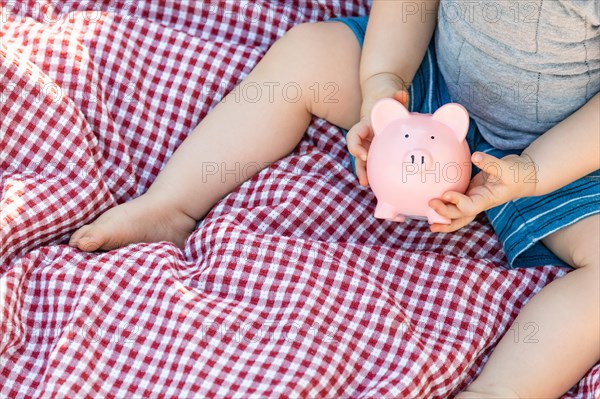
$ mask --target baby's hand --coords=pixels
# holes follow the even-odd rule
[[[536,168],[531,158],[525,155],[509,155],[500,159],[485,153],[477,152],[472,155],[472,162],[482,170],[471,181],[466,194],[452,191],[447,192],[442,195],[443,201],[439,199],[430,200],[429,204],[436,212],[451,219],[451,224],[447,225],[439,224],[432,224],[430,228],[432,232],[449,232],[457,230],[469,223],[481,212],[514,199],[532,195],[535,191],[536,175]]]
[[[366,169],[366,164],[368,153],[374,134],[371,127],[370,114],[370,109],[376,101],[368,101],[366,108],[365,116],[349,130],[346,136],[348,150],[355,158],[355,163],[356,173],[360,184],[364,186],[368,186],[368,181]],[[400,90],[395,92],[393,98],[407,106],[408,100],[408,94],[407,90]],[[385,96],[379,98],[385,98]]]
[[[370,123],[370,118],[366,117],[351,128],[348,132],[346,137],[348,149],[351,155],[355,157],[355,163],[356,173],[360,184],[364,186],[368,185],[367,173],[366,172],[366,163],[368,151],[373,137],[373,132]]]

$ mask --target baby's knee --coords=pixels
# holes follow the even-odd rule
[[[305,55],[313,53],[318,53],[321,49],[322,45],[326,40],[327,32],[326,27],[324,22],[309,22],[296,25],[286,32],[284,36],[275,43],[280,46],[300,54]]]
[[[272,44],[265,57],[265,59],[273,59],[274,62],[281,63],[291,64],[296,61],[305,56],[311,51],[312,51],[310,41],[315,36],[312,32],[314,23],[303,23],[293,27],[280,38]]]
[[[261,61],[255,70],[260,70],[275,84],[288,88],[288,86],[293,86],[297,92],[304,93],[307,91],[306,83],[309,78],[315,74],[315,65],[320,57],[317,55],[319,44],[314,42],[316,35],[314,31],[314,23],[304,23],[295,26],[273,44]]]
[[[269,56],[273,57],[279,66],[285,66],[287,71],[296,69],[308,74],[318,68],[322,68],[326,61],[331,55],[332,46],[338,45],[337,40],[332,30],[334,24],[330,22],[316,22],[314,23],[301,23],[291,28],[285,35],[275,42],[269,51]]]

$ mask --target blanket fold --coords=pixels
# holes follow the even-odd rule
[[[0,335],[0,396],[13,398],[98,397],[192,398],[228,397],[450,398],[474,378],[523,305],[545,285],[567,273],[558,266],[507,271],[502,249],[485,216],[453,234],[433,234],[422,220],[400,224],[373,218],[375,197],[353,177],[340,129],[315,118],[302,141],[290,156],[267,167],[220,201],[197,227],[182,252],[171,243],[138,244],[105,253],[83,253],[65,245],[71,233],[109,208],[143,194],[180,143],[201,119],[250,72],[272,43],[297,23],[368,13],[368,1],[129,1],[0,1]],[[564,398],[590,398],[600,396],[600,365],[596,365]]]

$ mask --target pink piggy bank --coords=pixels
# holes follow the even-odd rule
[[[469,185],[471,174],[470,152],[466,139],[469,123],[469,115],[463,106],[452,102],[441,107],[433,114],[410,113],[398,100],[384,99],[376,103],[371,114],[371,123],[374,134],[367,161],[367,175],[370,186],[378,201],[374,217],[402,222],[407,217],[418,219],[426,219],[431,224],[436,223],[449,224],[450,220],[434,211],[428,204],[431,199],[441,197],[443,193],[450,190],[464,193]]]

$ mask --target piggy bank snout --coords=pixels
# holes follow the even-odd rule
[[[418,166],[425,165],[433,165],[433,159],[429,151],[424,149],[416,148],[417,149],[412,149],[406,152],[403,159],[404,163]]]

